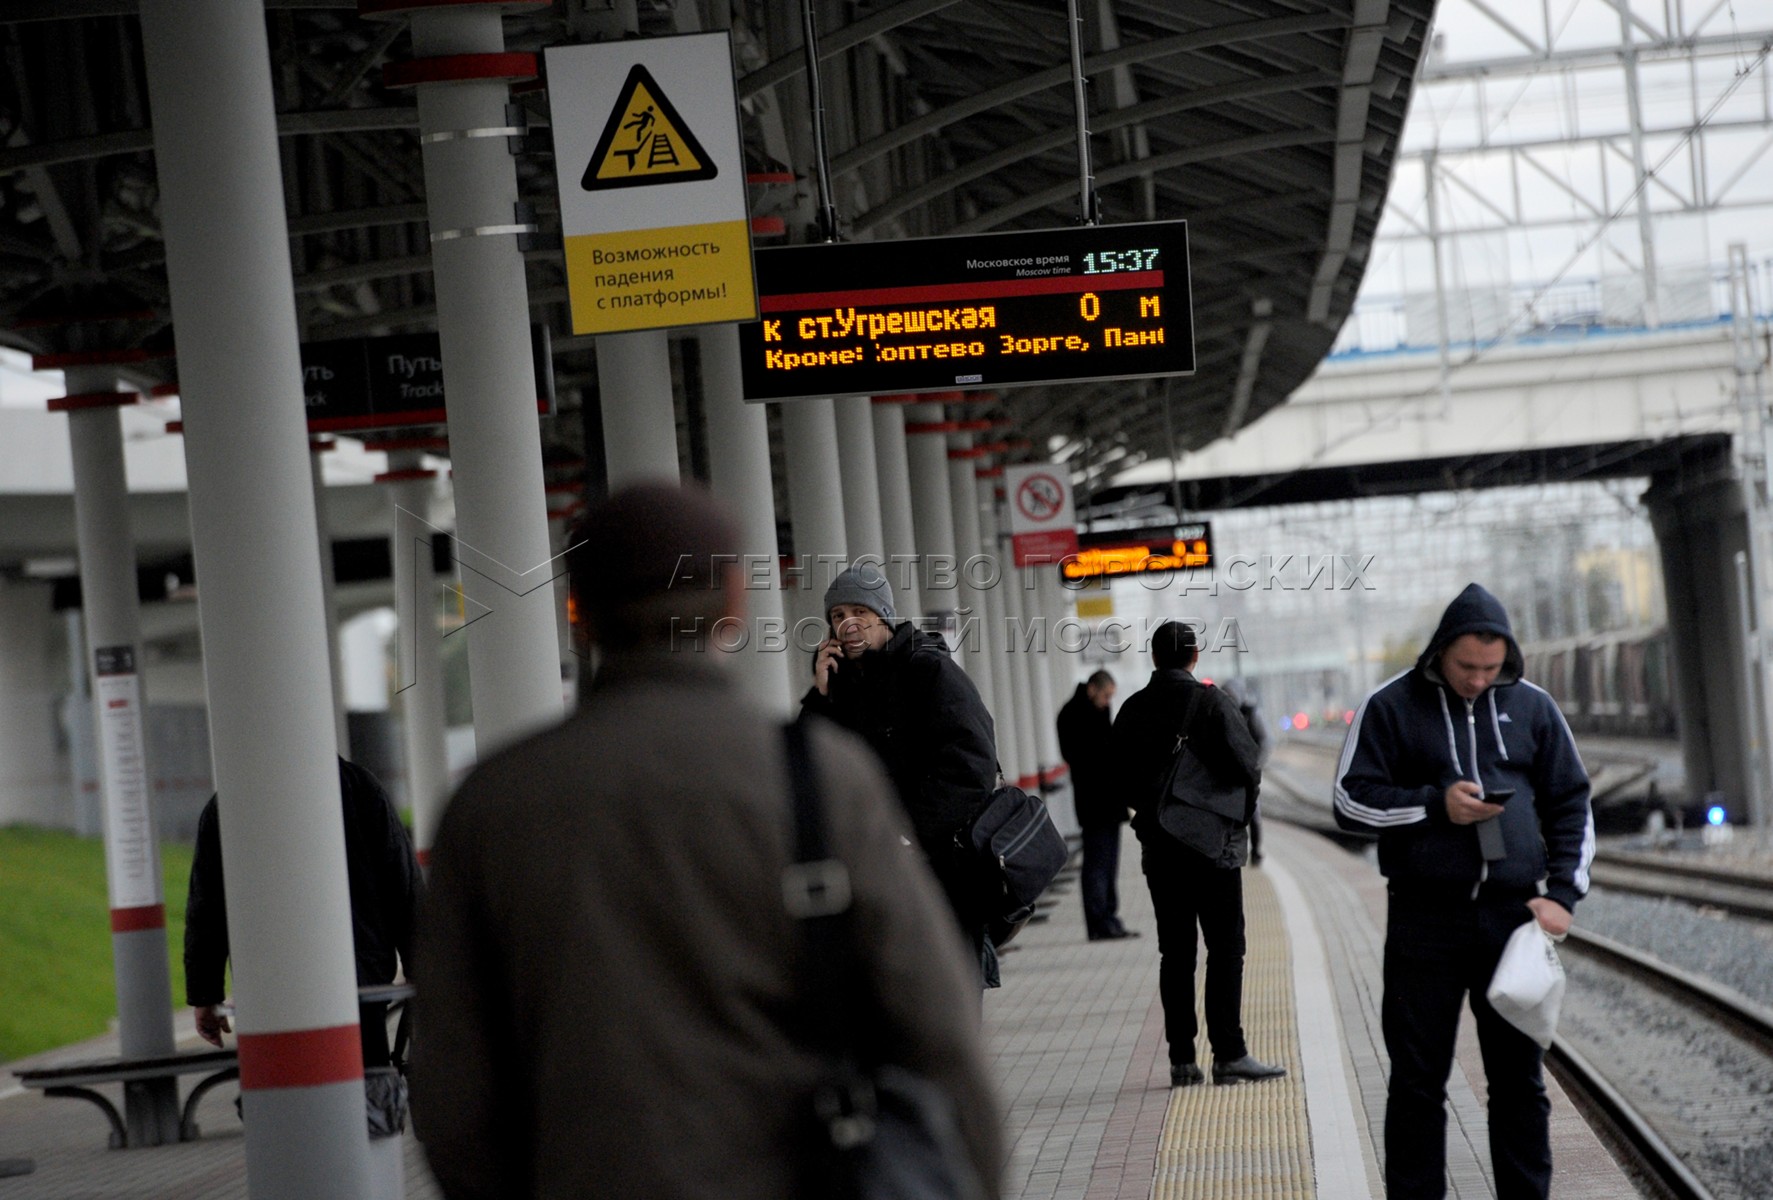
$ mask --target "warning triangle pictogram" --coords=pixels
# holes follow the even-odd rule
[[[719,170],[644,65],[635,64],[626,79],[581,180],[581,188],[585,191],[713,179]]]

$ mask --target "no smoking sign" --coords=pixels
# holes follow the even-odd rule
[[[1042,562],[1051,563],[1077,551],[1074,508],[1068,479],[1048,463],[1009,467],[1006,471],[1006,486],[1011,499],[1010,527],[1015,566],[1025,566]]]

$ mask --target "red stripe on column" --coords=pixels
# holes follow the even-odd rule
[[[146,906],[110,909],[111,928],[114,933],[123,933],[163,929],[166,923],[164,903]]]
[[[536,54],[520,52],[498,52],[436,56],[384,64],[382,72],[383,86],[393,89],[427,84],[531,79],[539,75],[539,58]]]
[[[104,407],[117,407],[133,405],[139,402],[139,393],[131,391],[112,391],[80,394],[51,398],[47,402],[47,410],[51,412],[65,412]]]
[[[1040,788],[1041,780],[1038,774],[1032,775],[1022,775],[1017,781],[1016,786],[1024,790],[1036,789]]]
[[[421,868],[429,868],[431,853],[428,847],[416,850],[416,857]]]
[[[978,432],[988,431],[992,427],[989,420],[978,419],[974,420],[948,420],[932,422],[907,421],[905,428],[908,434]]]
[[[363,1078],[362,1052],[359,1025],[353,1024],[325,1028],[238,1035],[241,1089],[261,1089],[307,1087],[358,1080]]]

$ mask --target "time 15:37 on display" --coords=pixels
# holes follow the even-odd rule
[[[1159,256],[1158,248],[1139,248],[1116,251],[1103,251],[1084,253],[1084,274],[1151,270],[1156,268]]]

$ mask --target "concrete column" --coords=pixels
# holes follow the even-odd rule
[[[793,599],[791,618],[802,621],[815,615],[823,622],[822,596],[843,563],[849,559],[835,420],[829,399],[787,401],[782,408],[785,465],[794,555],[800,575]]]
[[[959,565],[955,541],[955,515],[947,469],[946,435],[938,432],[913,433],[914,426],[937,424],[944,419],[940,404],[908,405],[904,417],[908,460],[913,527],[922,569],[918,583],[925,616],[937,622],[951,621],[960,602],[957,590]]]
[[[597,339],[596,354],[609,486],[612,492],[632,483],[663,481],[676,484],[681,479],[667,335],[662,330],[602,335]]]
[[[1057,566],[1037,569],[1037,592],[1050,619],[1047,665],[1049,673],[1045,686],[1055,713],[1069,699],[1075,688],[1077,654],[1067,647],[1075,646],[1079,638],[1068,628],[1067,619],[1076,616],[1072,596],[1061,583]],[[1056,731],[1052,761],[1058,762]]]
[[[45,716],[62,688],[48,650],[53,643],[52,587],[46,582],[11,580],[0,574],[0,824],[20,823],[65,827],[74,823],[66,801],[65,781],[51,767],[56,757],[53,726]]]
[[[952,450],[945,448],[954,523],[956,553],[960,563],[959,608],[961,640],[955,655],[974,681],[996,724],[1000,762],[1006,774],[1013,778],[1018,747],[1008,675],[1001,660],[1003,620],[1002,582],[994,562],[988,559],[973,473],[977,459],[966,455],[971,450],[972,436],[961,434]],[[950,457],[953,451],[964,456]]]
[[[1047,603],[1042,574],[1056,570],[1055,566],[1039,565],[1016,569],[1025,618],[1031,623],[1038,623],[1041,638],[1036,644],[1045,648],[1031,658],[1028,691],[1033,704],[1038,739],[1038,763],[1043,777],[1060,762],[1056,728],[1057,706],[1051,684],[1052,670],[1049,660],[1059,654],[1053,642],[1055,619]]]
[[[1015,566],[1007,531],[1007,516],[998,506],[996,480],[987,479],[977,481],[987,553],[995,556],[1002,582],[998,586],[1004,616],[998,626],[1000,652],[1008,680],[1007,689],[1014,702],[1005,718],[1016,721],[1018,756],[1014,769],[1019,786],[1029,789],[1039,786],[1040,762],[1038,733],[1036,729],[1029,654],[1030,608],[1022,592],[1022,576]]]
[[[1667,604],[1675,692],[1689,803],[1698,804],[1713,792],[1733,814],[1746,815],[1750,777],[1748,715],[1751,710],[1743,665],[1750,655],[1740,633],[1744,627],[1733,557],[1749,545],[1741,484],[1725,477],[1684,491],[1677,480],[1656,479],[1644,498],[1658,540]]]
[[[1020,755],[1017,768],[1020,786],[1030,790],[1039,785],[1044,765],[1041,759],[1037,712],[1038,708],[1034,684],[1037,664],[1029,637],[1032,613],[1027,594],[1023,589],[1022,573],[1007,562],[1007,555],[1003,588],[1006,611],[1006,629],[1013,627],[1021,632],[1008,649],[1007,658],[1014,697]]]
[[[875,398],[872,404],[872,421],[883,540],[889,564],[888,575],[899,601],[900,613],[908,618],[921,618],[924,614],[916,560],[918,551],[913,522],[913,509],[903,407],[892,398]]]
[[[743,401],[736,326],[725,324],[710,327],[699,333],[702,354],[705,416],[708,438],[711,487],[737,521],[740,530],[750,638],[735,662],[746,693],[766,711],[786,717],[799,697],[792,684],[806,681],[800,673],[790,677],[790,668],[806,661],[795,649],[786,622],[779,568],[779,549],[765,408]],[[787,640],[781,649],[773,648],[774,630]]]
[[[449,777],[446,741],[446,703],[441,652],[440,608],[431,547],[430,500],[435,472],[424,469],[420,450],[397,450],[390,452],[391,493],[394,507],[393,560],[397,615],[397,694],[401,706],[408,798],[412,810],[415,850],[424,865],[448,794]]]
[[[1021,702],[1009,660],[1009,648],[1011,609],[1003,591],[1013,583],[1004,573],[1004,558],[997,553],[996,512],[982,502],[971,506],[979,516],[979,554],[991,558],[991,565],[974,564],[968,575],[990,584],[980,595],[980,618],[990,631],[984,647],[995,705],[991,710],[998,732],[998,751],[1005,777],[1015,784],[1022,777],[1019,762],[1025,749],[1016,710]],[[960,459],[949,466],[966,466],[966,487],[982,500],[991,490],[991,480],[976,479],[982,459]],[[967,495],[959,485],[959,470],[949,476],[956,496]],[[972,434],[962,434],[961,441],[972,443]],[[964,538],[960,556],[966,558]]]
[[[522,258],[509,231],[514,221],[517,186],[513,162],[503,136],[471,136],[477,131],[505,127],[508,81],[493,79],[419,85],[417,97],[457,513],[458,552],[469,609],[480,615],[466,628],[477,747],[482,757],[562,716],[558,638],[546,512],[527,290]],[[445,9],[415,11],[411,18],[413,53],[421,58],[502,53],[505,49],[500,8],[452,5]]]
[[[872,556],[885,562],[887,555],[871,400],[867,397],[841,397],[833,400],[844,509],[847,549],[851,560]],[[893,575],[882,566],[890,581]]]
[[[183,406],[192,539],[203,591],[200,613],[234,973],[248,1192],[255,1200],[366,1199],[371,1191],[351,924],[329,683],[317,668],[326,652],[295,313],[264,12],[224,0],[143,0],[140,13]]]
[[[85,635],[97,739],[120,1048],[126,1058],[170,1055],[175,1050],[162,875],[149,783],[140,670],[140,623],[134,543],[131,530],[120,418],[114,401],[68,411]],[[179,1106],[175,1079],[125,1084],[125,1122],[130,1146],[177,1142]],[[69,368],[66,381],[71,395],[98,396],[114,392],[115,379],[109,369]]]
[[[335,444],[330,437],[310,440],[310,465],[316,515],[321,586],[335,718],[336,735],[340,756],[351,758],[344,682],[344,671],[339,632],[335,571],[323,473],[322,455]]]
[[[103,801],[96,747],[97,739],[82,610],[70,609],[62,613],[69,660],[69,691],[63,703],[63,724],[68,734],[73,806],[72,829],[81,837],[103,836]],[[0,802],[0,814],[4,814],[5,806]],[[0,723],[7,718],[0,714]]]

